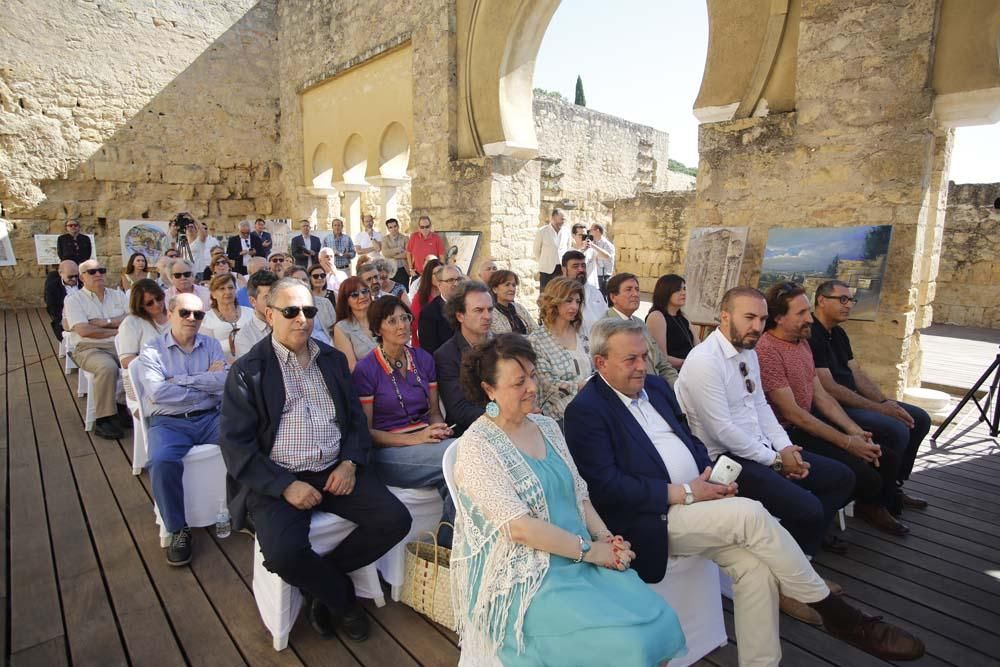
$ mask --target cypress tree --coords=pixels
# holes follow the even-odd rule
[[[575,104],[577,105],[587,107],[583,86],[582,79],[579,75],[576,82],[575,99]]]

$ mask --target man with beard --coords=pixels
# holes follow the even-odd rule
[[[604,296],[597,287],[587,282],[587,263],[585,254],[577,250],[569,250],[563,254],[561,262],[562,270],[564,276],[583,285],[584,293],[582,308],[582,325],[580,331],[584,336],[588,337],[593,324],[604,317],[607,312],[607,302]]]
[[[850,418],[837,401],[826,391],[818,378],[808,340],[813,329],[809,302],[802,287],[793,282],[775,284],[767,292],[768,319],[766,329],[757,346],[763,390],[776,415],[792,441],[812,452],[834,459],[849,466],[856,476],[855,513],[874,527],[895,536],[906,536],[910,529],[895,519],[888,509],[896,499],[896,486],[901,460],[898,453],[873,442],[872,435]]]
[[[795,539],[806,555],[814,556],[837,511],[849,501],[854,487],[854,475],[846,465],[793,445],[766,402],[762,388],[757,356],[753,351],[763,332],[767,317],[767,304],[762,293],[750,287],[735,287],[725,294],[721,305],[720,326],[688,355],[675,388],[695,436],[705,444],[713,461],[725,454],[743,466],[737,481],[742,495],[761,502]],[[797,619],[816,624],[822,622],[818,613],[803,603],[781,596],[781,609]],[[846,551],[846,542],[830,537],[829,549],[841,552]],[[827,583],[835,593],[837,587]]]

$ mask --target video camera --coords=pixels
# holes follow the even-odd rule
[[[182,240],[187,240],[187,233],[190,227],[196,224],[196,222],[192,215],[188,212],[180,212],[174,217],[173,221],[176,231],[178,243]]]

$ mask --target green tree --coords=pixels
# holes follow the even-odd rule
[[[575,104],[577,105],[587,107],[581,75],[578,75],[576,84],[575,97]]]
[[[835,255],[826,270],[826,275],[831,278],[836,278],[839,259],[839,255]]]
[[[886,254],[891,236],[892,229],[890,225],[874,226],[866,233],[864,245],[864,256],[866,260],[870,260],[874,259],[880,255]]]

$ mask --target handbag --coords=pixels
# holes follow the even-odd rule
[[[427,532],[434,542],[413,541],[406,543],[404,581],[401,596],[401,601],[415,610],[452,631],[456,629],[455,615],[451,599],[450,559],[451,549],[438,545],[436,532]],[[448,525],[454,529],[451,523],[441,522],[441,524]]]

